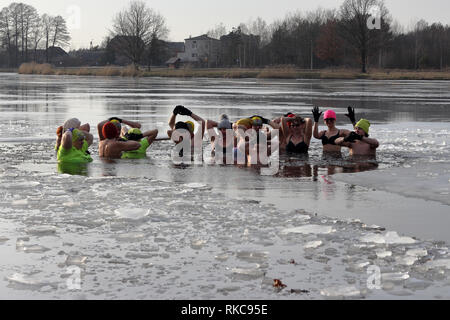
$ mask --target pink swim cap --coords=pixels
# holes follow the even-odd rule
[[[324,120],[331,119],[337,120],[335,119],[337,119],[336,114],[333,110],[327,110],[324,114]]]

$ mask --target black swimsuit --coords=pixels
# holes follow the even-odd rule
[[[289,141],[289,142],[286,147],[286,151],[287,153],[302,154],[307,154],[309,149],[309,146],[303,141],[294,146],[294,144],[291,139],[293,138],[291,136],[291,138]]]
[[[325,133],[321,138],[323,146],[324,145],[328,145],[328,144],[332,145],[336,145],[335,141],[340,137],[340,129],[337,134],[338,135],[328,138]]]

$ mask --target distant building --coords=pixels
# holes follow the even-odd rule
[[[183,64],[191,64],[202,67],[214,67],[218,66],[220,57],[220,48],[221,50],[220,40],[209,37],[205,34],[197,37],[185,39],[184,52],[178,53],[177,58],[180,58]]]
[[[180,67],[181,63],[181,59],[176,57],[172,57],[174,58],[170,58],[166,63],[166,66],[172,69],[178,69]]]

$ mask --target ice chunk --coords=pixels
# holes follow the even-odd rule
[[[19,273],[15,273],[5,278],[12,284],[15,285],[24,286],[33,289],[38,289],[46,286],[50,286],[54,287],[57,286],[53,283],[52,283],[45,281],[40,280],[36,278]]]
[[[373,233],[364,236],[359,240],[362,242],[370,243],[385,244],[412,244],[416,242],[417,241],[412,238],[408,237],[402,237],[397,234],[397,232],[387,232],[385,235]]]
[[[418,257],[416,256],[407,256],[409,255],[402,257],[397,257],[396,262],[402,265],[411,266],[418,260]]]
[[[410,277],[408,273],[397,272],[395,273],[382,273],[381,275],[382,281],[392,281],[390,282],[402,281],[408,279]]]
[[[431,268],[441,268],[450,269],[450,259],[440,259],[436,260],[430,261],[426,263],[426,267]]]
[[[294,233],[301,234],[329,234],[335,231],[336,230],[333,230],[331,226],[313,225],[306,225],[302,226],[293,228],[285,229],[280,233],[285,234]]]
[[[26,230],[26,233],[29,234],[38,236],[51,235],[55,234],[57,229],[55,226],[35,226],[37,227],[33,227]]]
[[[256,267],[252,268],[232,268],[231,271],[233,274],[250,278],[258,278],[264,276],[264,272],[260,269],[258,268],[261,266],[257,265]]]
[[[428,251],[426,249],[422,249],[420,248],[418,249],[411,249],[406,252],[406,255],[409,256],[419,257],[423,257],[428,255]]]
[[[258,263],[263,263],[267,258],[269,254],[268,252],[247,251],[246,251],[245,250],[241,251],[238,251],[236,255],[237,258],[242,260],[244,261]]]
[[[381,250],[377,250],[376,253],[377,257],[380,258],[384,258],[392,256],[392,252],[391,251]]]
[[[69,255],[66,259],[65,264],[68,266],[74,265],[79,266],[81,266],[85,264],[87,260],[87,258],[86,256],[76,255],[71,256]]]
[[[326,288],[320,291],[320,294],[326,297],[334,298],[345,297],[360,297],[361,295],[361,291],[354,286],[350,286],[346,287],[332,287]]]
[[[28,205],[28,199],[22,199],[18,200],[15,200],[11,202],[11,205],[14,206],[24,206]]]
[[[148,210],[141,208],[121,208],[115,210],[115,214],[119,217],[124,219],[137,220],[141,219],[149,215],[149,210]]]
[[[197,250],[198,250],[202,249],[204,245],[207,242],[203,240],[193,240],[192,242],[191,240],[191,245],[190,245],[192,249]]]
[[[319,240],[320,241],[312,241],[305,244],[304,247],[306,249],[313,249],[317,248],[323,244],[323,242]]]
[[[126,233],[120,234],[115,238],[120,241],[139,241],[145,238],[145,234],[141,232],[129,232],[131,233]]]

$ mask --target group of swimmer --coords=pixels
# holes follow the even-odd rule
[[[225,157],[231,155],[236,165],[238,159],[244,159],[244,163],[251,163],[252,149],[260,150],[264,146],[268,156],[277,151],[281,153],[307,155],[310,148],[312,136],[322,142],[324,155],[341,156],[341,147],[349,148],[351,156],[360,156],[375,157],[379,142],[375,139],[369,137],[370,122],[364,118],[356,122],[354,109],[349,106],[347,115],[353,125],[354,131],[336,128],[337,115],[332,109],[322,113],[317,106],[312,109],[313,119],[305,118],[292,113],[288,113],[281,117],[270,120],[258,115],[244,118],[232,123],[226,115],[222,115],[219,121],[205,120],[184,106],[176,106],[173,111],[169,121],[168,137],[177,145],[183,142],[183,137],[192,139],[190,145],[193,151],[196,140],[202,142],[206,131],[211,140],[212,155],[221,154]],[[99,139],[99,158],[114,159],[134,159],[145,158],[147,149],[157,140],[158,129],[143,132],[141,123],[115,117],[100,122],[97,126]],[[57,140],[56,147],[58,163],[87,163],[93,161],[88,149],[92,144],[94,140],[89,124],[82,125],[78,119],[74,118],[67,121],[57,129]],[[327,129],[319,132],[319,122],[322,115]],[[190,117],[193,121],[176,121],[179,115]],[[251,136],[255,136],[256,143],[250,143]],[[194,120],[200,126],[196,132]],[[260,142],[260,136],[265,138]],[[273,143],[277,139],[277,143]]]

